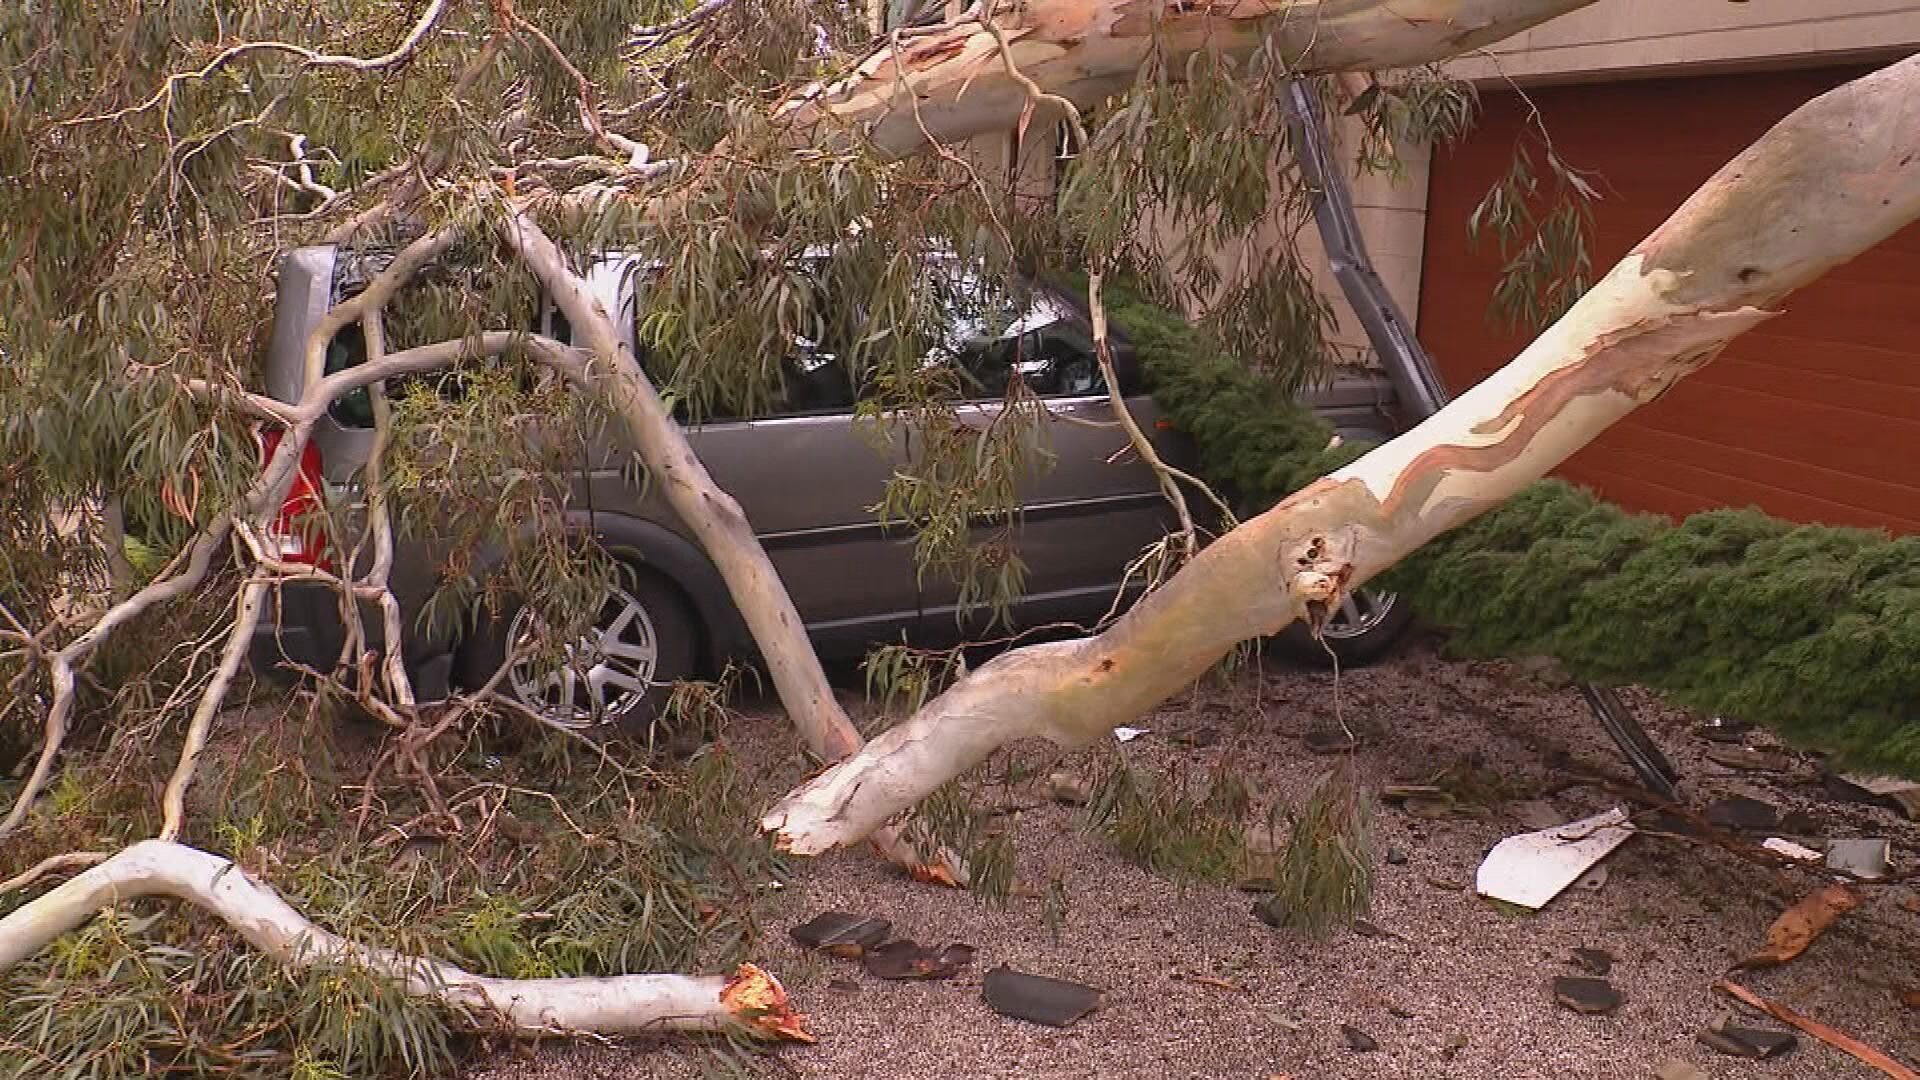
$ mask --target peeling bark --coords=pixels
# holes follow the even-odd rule
[[[1099,637],[1018,649],[988,663],[855,755],[785,796],[762,820],[784,850],[810,855],[852,842],[1012,740],[1038,736],[1065,746],[1084,745],[1191,683],[1241,639],[1276,633],[1313,603],[1329,604],[1429,540],[1493,507],[1564,460],[1613,423],[1707,362],[1733,337],[1773,316],[1765,307],[1920,217],[1920,60],[1917,56],[1833,91],[1792,114],[1721,171],[1517,358],[1418,427],[1296,494],[1223,538]]]
[[[86,922],[103,909],[144,897],[166,896],[197,905],[229,924],[251,945],[295,971],[329,963],[351,965],[392,980],[411,995],[439,1002],[461,1012],[482,1029],[505,1028],[518,1036],[581,1032],[622,1035],[676,1031],[745,1033],[759,1037],[812,1041],[777,979],[748,963],[727,977],[642,974],[591,978],[505,979],[476,976],[452,965],[352,942],[315,926],[272,890],[224,858],[173,842],[151,840],[134,844],[0,919],[0,972],[37,952],[55,937]]]

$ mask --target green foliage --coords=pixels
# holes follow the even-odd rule
[[[913,839],[919,857],[931,864],[943,850],[958,855],[969,872],[968,888],[975,894],[996,902],[1003,902],[1011,895],[1016,868],[1017,855],[1007,830],[982,803],[976,784],[963,777],[943,785],[919,804],[914,820]]]
[[[1382,584],[1409,589],[1428,617],[1460,627],[1457,646],[1476,655],[1555,655],[1577,678],[1604,683],[1635,683],[1659,689],[1679,704],[1759,722],[1800,745],[1832,752],[1842,764],[1920,775],[1920,691],[1912,676],[1920,667],[1920,537],[1893,538],[1868,530],[1794,525],[1748,509],[1695,514],[1679,524],[1623,511],[1563,482],[1541,483],[1426,549],[1391,572]]]
[[[869,409],[885,440],[903,426],[907,431],[908,461],[890,475],[881,499],[872,509],[882,521],[911,527],[915,534],[915,564],[921,582],[930,574],[959,583],[954,618],[963,619],[978,606],[989,607],[995,624],[1005,617],[1012,602],[1024,594],[1026,568],[1015,547],[1022,487],[1052,467],[1053,457],[1046,443],[1045,413],[1039,400],[1018,380],[1011,380],[1004,400],[983,422],[963,416],[953,401],[958,395],[931,395],[905,410]]]
[[[46,954],[6,972],[0,1015],[0,1076],[101,1078],[160,1075],[275,1077],[289,1074],[367,1076],[443,1073],[455,1064],[451,1022],[442,1010],[409,997],[392,984],[351,968],[317,967],[293,975],[204,919],[154,909],[150,914],[108,913],[55,943]]]
[[[1404,174],[1398,148],[1402,146],[1440,146],[1463,138],[1475,125],[1479,103],[1474,84],[1448,76],[1438,65],[1379,75],[1344,108],[1344,114],[1360,117],[1364,133],[1355,159],[1362,170],[1399,178]]]
[[[527,977],[724,969],[753,949],[763,885],[781,869],[756,829],[740,770],[721,746],[707,748],[672,772],[595,777],[586,767],[556,771],[506,735],[481,735],[453,764],[452,775],[466,782],[446,799],[469,829],[449,837],[386,828],[355,838],[352,801],[335,776],[338,723],[331,721],[310,733],[289,718],[237,755],[203,763],[201,798],[223,808],[209,834],[316,922],[353,940],[435,956],[490,976]],[[467,1022],[354,968],[323,967],[292,974],[212,918],[184,907],[152,901],[97,919],[0,976],[0,1077],[169,1075],[231,1077],[443,1075],[453,1070],[470,1045]],[[150,803],[155,764],[110,778],[92,770],[83,778],[90,795],[10,841],[9,852],[75,847],[74,831],[105,830],[124,803]],[[388,791],[391,820],[416,818],[424,800],[406,791]]]
[[[1318,934],[1368,909],[1373,892],[1375,868],[1370,800],[1347,770],[1339,769],[1319,779],[1302,808],[1288,811],[1287,843],[1273,871],[1273,894],[1262,904],[1272,924]]]
[[[866,656],[862,664],[868,699],[879,698],[883,711],[890,714],[914,714],[928,700],[942,692],[966,672],[965,656],[960,650],[928,651],[901,644],[880,646]]]
[[[1593,204],[1601,196],[1583,174],[1563,161],[1542,132],[1539,166],[1524,134],[1516,148],[1512,166],[1469,216],[1467,227],[1470,245],[1476,246],[1490,233],[1504,262],[1488,316],[1518,331],[1535,331],[1555,322],[1590,286],[1592,267],[1588,244],[1594,227]]]
[[[1235,355],[1293,388],[1324,374],[1333,359],[1325,340],[1334,327],[1333,309],[1308,276],[1296,239],[1312,215],[1292,159],[1282,96],[1289,78],[1289,64],[1269,44],[1242,64],[1208,51],[1195,52],[1175,82],[1157,61],[1148,61],[1135,92],[1101,117],[1097,129],[1066,173],[1059,202],[1060,228],[1073,239],[1074,265],[1113,271],[1128,270],[1166,283],[1164,300],[1204,299],[1208,327]],[[1228,276],[1225,253],[1251,249],[1253,272]],[[1168,253],[1154,251],[1147,237],[1170,232],[1181,239]]]
[[[419,617],[427,626],[456,625],[481,608],[500,616],[525,601],[549,632],[542,637],[552,654],[538,659],[559,666],[561,649],[589,625],[620,568],[599,547],[579,544],[567,524],[577,493],[573,479],[583,468],[612,466],[638,487],[645,476],[632,455],[604,449],[616,440],[604,403],[567,385],[517,353],[460,375],[407,383],[394,403],[393,443],[385,465],[396,528],[410,539],[430,545],[444,564],[448,587],[435,592]],[[350,519],[355,507],[339,507],[335,516]]]
[[[1203,789],[1198,791],[1178,768],[1157,779],[1139,774],[1123,755],[1114,754],[1096,778],[1085,812],[1087,823],[1130,860],[1156,873],[1178,879],[1231,881],[1246,868],[1244,820],[1252,803],[1249,792],[1241,778],[1223,768],[1214,772]]]
[[[1479,655],[1551,655],[1578,678],[1605,684],[1644,684],[1693,709],[1746,717],[1805,747],[1833,752],[1845,764],[1920,775],[1920,693],[1911,674],[1920,670],[1920,537],[1784,522],[1751,510],[1704,512],[1676,525],[1652,516],[1630,514],[1562,481],[1545,480],[1417,551],[1377,582],[1408,595],[1427,618],[1456,627],[1455,647]],[[1213,351],[1207,339],[1167,313],[1109,290],[1112,322],[1136,344],[1153,394],[1170,420],[1197,443],[1202,475],[1246,510],[1256,512],[1365,451],[1355,444],[1329,451],[1327,425],[1265,380]]]

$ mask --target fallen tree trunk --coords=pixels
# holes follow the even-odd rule
[[[394,981],[410,994],[438,1002],[467,1016],[477,1026],[525,1035],[588,1032],[617,1035],[665,1032],[736,1032],[760,1037],[813,1041],[776,978],[748,963],[729,976],[628,975],[593,978],[501,979],[474,975],[452,965],[349,941],[314,925],[270,888],[255,881],[228,859],[176,843],[151,840],[134,844],[0,919],[0,971],[4,971],[103,910],[143,897],[165,896],[191,903],[224,920],[256,948],[295,970],[324,965],[350,965]]]
[[[747,624],[782,703],[810,751],[824,761],[840,761],[860,748],[862,739],[835,696],[791,598],[737,501],[714,482],[631,351],[619,340],[607,312],[593,299],[551,238],[524,214],[514,213],[504,229],[508,242],[568,318],[591,360],[576,370],[575,377],[608,397],[648,472],[678,516],[687,523],[727,584],[732,600]],[[897,830],[871,830],[871,842],[881,855],[920,879],[951,885],[963,883],[967,874],[959,858],[943,853],[924,858]]]
[[[785,850],[808,855],[852,842],[1012,740],[1038,736],[1067,747],[1087,743],[1179,691],[1241,640],[1272,633],[1379,573],[1433,537],[1486,511],[1545,473],[1617,420],[1707,362],[1734,336],[1770,317],[1769,305],[1920,217],[1920,60],[1912,58],[1830,92],[1797,110],[1724,168],[1514,361],[1412,431],[1309,486],[1223,538],[1099,637],[1023,648],[996,658],[852,757],[787,795],[762,820]]]
[[[828,143],[833,129],[859,132],[883,155],[902,157],[948,143],[1015,128],[1030,96],[1022,75],[1045,93],[1059,95],[1084,111],[1128,90],[1148,63],[1158,58],[1173,77],[1185,71],[1187,57],[1203,51],[1242,61],[1264,47],[1290,72],[1305,74],[1418,66],[1479,48],[1594,2],[1590,0],[1238,0],[1204,4],[1163,4],[1140,0],[1033,0],[992,13],[999,37],[972,15],[941,26],[907,30],[899,47],[883,41],[844,79],[811,87],[787,101],[778,114],[813,146]],[[1000,36],[1004,36],[1014,70],[1002,62]]]
[[[1450,627],[1449,650],[1482,657],[1553,657],[1575,678],[1602,686],[1639,685],[1660,692],[1671,704],[1760,723],[1796,745],[1834,755],[1832,764],[1873,774],[1920,776],[1920,607],[1907,600],[1920,576],[1920,538],[1782,520],[1751,510],[1711,510],[1677,521],[1627,511],[1563,480],[1538,481],[1497,507],[1430,542],[1368,585],[1409,597],[1424,619]],[[1329,446],[1334,427],[1254,371],[1219,352],[1201,329],[1135,295],[1108,287],[1108,316],[1133,347],[1146,386],[1167,421],[1193,440],[1201,476],[1249,518],[1372,448],[1356,442]],[[1715,625],[1739,626],[1739,634],[1703,635]]]
[[[1405,66],[1436,60],[1504,38],[1594,0],[1298,0],[1277,6],[1254,0],[1191,10],[1084,0],[1043,0],[1000,11],[989,1],[979,13],[878,44],[848,78],[800,91],[775,111],[797,142],[816,152],[855,132],[883,157],[903,157],[1021,124],[1036,88],[1085,108],[1128,89],[1151,60],[1184,71],[1183,57],[1204,50],[1243,60],[1265,46],[1289,67],[1303,72]],[[713,482],[646,376],[545,232],[517,213],[504,229],[507,240],[569,319],[596,362],[590,377],[610,398],[650,474],[719,570],[754,638],[783,703],[812,751],[826,762],[844,760],[862,742],[832,694],[797,612],[736,501]],[[931,881],[964,881],[966,871],[952,855],[922,860],[895,829],[863,831],[890,860]]]

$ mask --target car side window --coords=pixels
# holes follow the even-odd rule
[[[967,398],[974,400],[1002,400],[1017,376],[1029,392],[1042,398],[1102,395],[1106,390],[1089,323],[1050,295],[1032,290],[1000,302],[984,304],[955,303],[951,307],[946,332],[931,361],[953,363],[961,377]]]
[[[699,421],[705,424],[738,422],[745,420],[852,413],[859,394],[847,367],[831,342],[816,340],[806,332],[795,334],[792,345],[778,361],[778,386],[752,409],[722,388],[713,398],[704,402]],[[662,391],[673,386],[677,373],[644,345],[645,312],[632,310],[635,345],[641,367]],[[687,401],[675,395],[674,414],[683,423],[691,421]],[[562,334],[563,321],[556,311],[553,316],[555,336]],[[627,307],[634,309],[636,301],[630,300]]]
[[[365,335],[359,323],[353,323],[339,330],[327,345],[324,356],[324,374],[329,375],[358,366],[366,361]],[[329,416],[343,427],[354,428],[371,428],[375,425],[370,390],[363,386],[338,397],[328,406]]]
[[[769,416],[817,415],[853,411],[857,396],[851,376],[839,356],[806,337],[797,337],[793,353],[781,363],[782,387],[781,400],[774,403],[768,412]]]

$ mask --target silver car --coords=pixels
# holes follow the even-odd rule
[[[781,399],[762,416],[708,420],[687,435],[716,482],[739,501],[824,657],[859,656],[878,642],[951,642],[984,625],[987,612],[964,608],[958,581],[916,567],[914,531],[875,512],[889,478],[905,460],[904,426],[885,447],[853,415],[852,382],[833,360],[801,341]],[[947,340],[975,339],[956,359],[980,397],[961,409],[969,423],[986,423],[999,410],[1012,369],[1044,403],[1051,466],[1028,477],[1012,527],[1016,552],[1026,568],[1024,593],[1008,612],[1013,624],[1094,623],[1113,609],[1127,566],[1174,525],[1152,471],[1130,454],[1099,373],[1089,322],[1071,299],[1038,285],[1018,290],[1030,303],[988,341],[956,311]],[[567,648],[568,663],[517,660],[502,689],[558,723],[644,725],[655,715],[671,682],[752,658],[754,647],[717,571],[664,499],[623,470],[624,448],[609,445],[574,475],[570,519],[624,569],[587,637]],[[402,538],[390,582],[410,631],[402,653],[423,701],[486,683],[522,636],[539,631],[525,611],[482,611],[477,623],[428,630],[417,616],[445,583],[443,554]],[[287,253],[280,264],[266,391],[278,400],[296,401],[303,390],[303,342],[328,309],[361,289],[392,256],[311,246]],[[343,397],[319,424],[278,531],[285,558],[326,559],[325,541],[292,518],[325,487],[351,486],[367,461],[373,434],[365,402]],[[256,670],[332,669],[345,641],[336,596],[322,584],[294,582],[279,591],[277,620],[267,620],[252,646]],[[1346,376],[1315,392],[1310,402],[1346,434],[1374,438],[1387,427],[1391,392],[1384,378]],[[1405,624],[1405,611],[1390,598],[1366,595],[1330,625],[1328,639],[1352,661],[1379,653]],[[1116,339],[1113,356],[1129,409],[1170,462],[1186,462],[1192,452],[1141,389],[1132,350]],[[607,256],[587,268],[588,284],[630,346],[635,344],[634,259]],[[331,344],[329,369],[352,365],[364,356],[360,330],[350,326]],[[564,340],[568,328],[549,310],[539,329]],[[380,621],[371,610],[363,621],[378,648]]]

